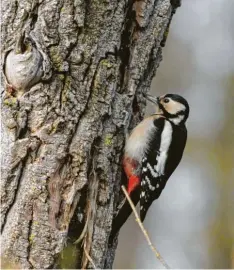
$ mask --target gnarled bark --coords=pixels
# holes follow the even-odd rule
[[[57,257],[68,241],[75,242],[85,226],[84,244],[97,268],[111,267],[114,257],[115,247],[108,249],[108,241],[113,216],[118,200],[119,188],[121,180],[121,158],[126,131],[134,126],[143,117],[145,104],[142,94],[149,90],[152,79],[161,60],[162,47],[165,42],[170,22],[178,1],[160,0],[137,1],[127,0],[100,1],[94,0],[45,0],[11,1],[3,0],[2,46],[5,82],[2,98],[2,179],[1,184],[2,256],[14,259],[24,268],[51,268],[56,266]],[[91,266],[83,252],[83,245],[77,244],[77,266]]]

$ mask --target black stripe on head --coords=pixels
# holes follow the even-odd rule
[[[189,110],[189,105],[187,101],[182,96],[175,94],[166,94],[164,98],[169,97],[167,98],[171,98],[171,99],[180,103],[184,105],[189,116],[189,112],[190,108]]]
[[[168,119],[172,118],[176,118],[180,113],[179,111],[179,113],[175,114],[171,114],[168,112],[167,111],[161,103],[158,103],[159,108],[163,111],[163,115]],[[183,115],[184,113],[181,112]]]
[[[175,94],[167,94],[163,97],[165,98],[169,98],[184,105],[185,107],[185,111],[181,111],[176,114],[171,114],[166,111],[162,104],[159,103],[160,110],[161,109],[162,109],[164,114],[167,118],[176,118],[181,115],[184,115],[184,120],[182,122],[184,123],[187,119],[189,115],[190,110],[188,102],[182,96]]]

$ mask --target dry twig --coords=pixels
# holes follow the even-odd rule
[[[74,243],[74,244],[78,244],[82,241],[85,236],[87,232],[88,223],[89,221],[90,212],[89,210],[87,216],[86,220],[85,225],[80,236],[79,237]]]
[[[136,209],[133,203],[126,190],[124,186],[121,186],[122,189],[131,207],[136,218],[136,220],[144,235],[152,251],[153,251],[157,258],[162,264],[166,269],[170,269],[170,268],[163,258],[157,250],[153,245],[146,230],[143,225],[143,224],[140,219]]]
[[[87,250],[86,251],[86,246],[84,242],[84,250],[86,257],[88,260],[92,265],[94,269],[97,269],[94,263]]]

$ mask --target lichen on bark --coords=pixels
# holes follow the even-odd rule
[[[175,6],[168,0],[126,1],[44,0],[10,1],[2,0],[2,48],[5,60],[8,53],[14,49],[22,34],[29,40],[42,56],[43,77],[19,96],[16,89],[6,82],[2,96],[2,173],[1,189],[2,256],[13,259],[24,268],[52,268],[57,266],[58,256],[69,241],[73,243],[81,233],[88,215],[89,216],[88,231],[84,238],[86,246],[97,268],[112,267],[116,247],[108,248],[108,242],[113,216],[118,201],[121,178],[121,160],[126,132],[138,123],[144,115],[145,102],[142,95],[149,90],[152,79],[161,60],[162,48]],[[83,253],[83,247],[80,243],[76,247],[77,257],[76,266],[92,267]]]

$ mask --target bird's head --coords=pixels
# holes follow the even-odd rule
[[[188,103],[182,96],[175,94],[167,94],[159,97],[155,97],[148,94],[146,96],[147,99],[157,105],[156,112],[156,114],[160,114],[175,124],[178,125],[185,123],[189,115],[189,107]]]

